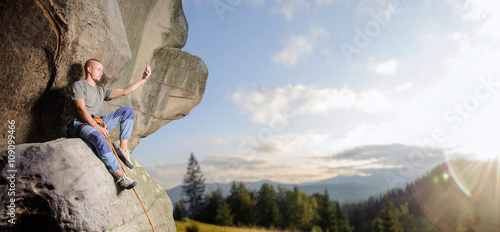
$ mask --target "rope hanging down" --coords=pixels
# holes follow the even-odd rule
[[[137,191],[135,187],[133,187],[133,189],[138,199],[139,200],[146,215],[152,228],[153,232],[156,232],[152,221]],[[125,169],[116,152],[113,145],[112,144],[110,139],[108,136],[107,140],[108,144],[113,151],[123,171],[127,177],[129,177],[125,170]],[[94,120],[97,124],[101,124],[103,128],[107,129],[106,128],[106,125],[103,120],[99,117],[95,116]]]

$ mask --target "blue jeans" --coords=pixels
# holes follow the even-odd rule
[[[123,171],[120,166],[119,162],[107,143],[105,138],[95,129],[79,118],[75,118],[68,126],[68,137],[79,137],[88,142],[96,149],[98,157],[102,160],[108,170],[112,175],[119,170]],[[133,109],[127,106],[126,107],[122,107],[112,112],[101,117],[109,131],[113,130],[116,126],[120,125],[120,140],[128,140],[131,136],[133,126],[134,114]],[[76,134],[78,129],[81,125],[85,125],[80,130],[78,134]]]

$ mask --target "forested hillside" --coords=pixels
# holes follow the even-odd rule
[[[379,196],[373,196],[363,202],[339,204],[337,200],[331,199],[327,191],[308,195],[296,187],[292,190],[281,188],[275,189],[271,184],[263,183],[259,191],[251,191],[242,183],[233,182],[229,196],[224,197],[220,189],[206,194],[204,202],[193,210],[188,211],[183,199],[175,205],[174,216],[177,220],[183,217],[189,217],[199,221],[220,225],[255,226],[296,231],[375,232],[437,232],[442,231],[479,232],[491,232],[498,231],[500,214],[500,181],[499,164],[498,160],[482,161],[459,160],[441,164],[403,189],[393,189]]]
[[[459,160],[437,166],[424,176],[412,183],[407,185],[405,189],[394,189],[381,196],[371,197],[366,201],[356,203],[342,204],[342,211],[348,214],[356,231],[413,231],[417,232],[434,231],[466,231],[495,232],[500,228],[500,178],[498,159],[490,161],[481,161]],[[374,228],[380,220],[402,230],[378,230]]]

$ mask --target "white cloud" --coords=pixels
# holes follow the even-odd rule
[[[316,3],[317,7],[321,7],[326,6],[333,4],[347,3],[351,3],[349,1],[345,0],[316,0]]]
[[[186,172],[186,163],[164,163],[162,164],[157,164],[153,165],[143,164],[144,169],[152,176],[154,180],[158,182],[164,189],[169,189],[175,187],[180,184],[182,178],[179,178],[179,176]]]
[[[402,84],[396,87],[395,90],[396,93],[405,92],[413,88],[414,87],[412,83],[405,83],[403,84]]]
[[[391,94],[374,89],[367,90],[357,93],[346,86],[341,89],[331,88],[320,89],[308,86],[300,85],[289,85],[287,86],[270,90],[266,88],[260,88],[251,92],[237,92],[233,94],[232,101],[243,110],[252,113],[251,120],[257,124],[272,125],[277,122],[288,124],[288,118],[298,115],[314,115],[326,113],[332,110],[353,109],[371,113],[380,112],[386,110],[391,107]]]
[[[313,50],[318,39],[325,38],[329,37],[329,32],[323,28],[316,26],[310,28],[308,35],[304,36],[291,35],[288,39],[286,44],[283,50],[272,56],[273,62],[278,63],[282,63],[290,67],[295,66],[298,60],[311,54]]]
[[[390,108],[391,104],[390,98],[390,94],[378,91],[379,90],[372,89],[370,90],[364,91],[358,94],[358,99],[356,105],[357,109],[362,111],[374,113],[383,111]]]
[[[467,34],[463,33],[455,32],[448,35],[448,39],[449,38],[455,41],[460,41],[458,42],[469,39]]]
[[[477,30],[479,35],[483,36],[484,39],[490,40],[489,42],[496,43],[496,47],[500,45],[500,31],[497,29],[500,22],[500,14],[497,12],[500,12],[500,2],[496,1],[484,0],[468,0],[465,4],[465,6],[469,6],[470,11],[462,17],[467,20],[483,21]]]
[[[356,10],[356,12],[365,14],[370,15],[374,12],[383,11],[385,12],[385,14],[392,12],[399,12],[398,7],[402,5],[402,3],[398,1],[388,0],[361,0],[356,6],[355,12]]]
[[[309,31],[309,38],[314,41],[315,40],[322,38],[326,38],[329,37],[329,32],[325,29],[321,27],[317,26],[313,26],[315,27],[311,27]]]
[[[231,177],[238,177],[242,179],[256,179],[254,180],[269,179],[275,181],[287,183],[292,182],[297,183],[327,178],[332,176],[335,173],[326,173],[318,167],[325,164],[316,160],[310,159],[310,157],[324,156],[342,150],[337,148],[337,140],[332,137],[330,133],[322,133],[311,131],[300,133],[292,133],[274,134],[267,138],[261,140],[251,137],[246,137],[242,138],[240,146],[251,149],[256,153],[247,153],[255,155],[241,156],[247,158],[236,158],[229,161],[229,156],[224,159],[219,170],[226,169],[226,173],[230,173]],[[255,168],[255,161],[267,161]],[[345,166],[352,165],[345,162]],[[228,166],[232,168],[224,168]]]
[[[291,20],[296,12],[300,10],[306,10],[310,7],[310,2],[306,0],[275,0],[276,5],[270,8],[269,11],[272,14],[284,15],[287,20]]]
[[[289,133],[285,134],[273,134],[271,137],[256,141],[251,141],[252,137],[244,138],[241,143],[251,144],[256,151],[260,154],[275,155],[283,155],[292,157],[301,156],[312,156],[310,155],[318,156],[331,153],[334,146],[334,140],[329,133],[320,133],[312,131],[308,131],[300,134]]]
[[[419,170],[425,171],[425,169],[433,166],[443,160],[442,150],[429,150],[434,153],[425,153],[417,147],[391,143],[391,140],[377,132],[390,132],[393,137],[398,128],[390,128],[384,125],[380,126],[364,124],[354,128],[339,138],[329,133],[310,131],[299,133],[293,133],[275,134],[264,140],[251,142],[252,138],[245,138],[241,141],[255,150],[255,155],[243,156],[224,156],[206,163],[214,166],[215,173],[227,182],[234,179],[255,180],[270,179],[276,181],[288,182],[293,179],[295,183],[308,180],[317,180],[338,175],[371,175],[375,169],[384,170],[397,168],[405,164],[400,158],[413,154],[425,155],[425,162],[419,163]],[[261,149],[273,146],[272,150]],[[366,146],[368,140],[372,145]]]
[[[308,37],[302,36],[296,36],[294,35],[289,38],[285,47],[282,51],[272,57],[272,60],[276,63],[282,63],[290,67],[294,66],[300,58],[308,55],[312,53],[313,47],[311,42]]]
[[[464,6],[469,8],[468,14],[464,14],[463,18],[465,19],[472,20],[477,20],[484,19],[488,17],[493,17],[495,16],[491,13],[498,12],[500,9],[500,2],[496,1],[484,0],[467,0]]]
[[[207,182],[211,183],[215,182],[220,183],[229,183],[232,181],[257,181],[265,179],[270,179],[274,181],[284,182],[288,182],[292,179],[302,182],[311,177],[311,173],[307,170],[299,169],[297,163],[292,162],[285,162],[273,159],[268,159],[271,157],[252,157],[232,155],[214,155],[216,156],[211,156],[201,162],[202,170],[206,177]],[[313,179],[317,179],[319,177],[313,174]]]
[[[390,75],[394,74],[397,70],[399,63],[395,59],[391,59],[381,62],[377,62],[379,63],[374,62],[374,58],[372,57],[369,62],[367,67],[368,71],[378,75]]]

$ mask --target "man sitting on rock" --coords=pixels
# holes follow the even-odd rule
[[[130,150],[128,150],[128,140],[131,136],[134,118],[134,112],[129,106],[123,107],[101,117],[106,125],[106,129],[97,124],[94,120],[98,115],[102,102],[107,101],[123,96],[127,95],[135,90],[147,80],[151,73],[149,64],[144,71],[141,79],[130,85],[124,89],[112,89],[96,86],[96,83],[100,81],[103,74],[103,66],[101,62],[95,59],[90,59],[85,63],[84,67],[86,78],[83,80],[78,81],[73,84],[73,92],[72,99],[76,107],[79,117],[76,118],[69,124],[68,137],[79,137],[93,145],[97,152],[98,156],[103,162],[111,174],[116,177],[123,188],[128,189],[135,187],[138,184],[124,174],[116,157],[106,141],[110,135],[110,131],[120,124],[120,145],[116,152],[119,153],[120,157],[129,168],[134,168],[130,162]]]

